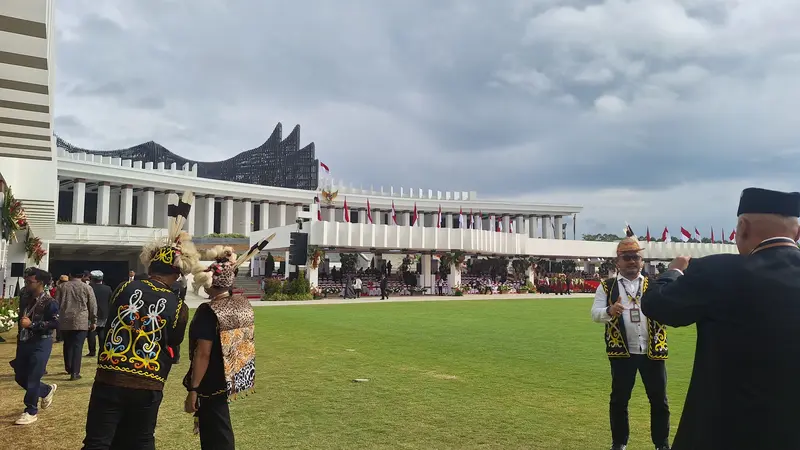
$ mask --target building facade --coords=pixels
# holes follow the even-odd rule
[[[316,158],[314,143],[300,148],[300,128],[298,124],[284,140],[282,136],[282,124],[278,123],[270,137],[261,146],[243,152],[227,160],[214,162],[200,162],[181,157],[157,143],[152,141],[121,150],[102,151],[88,150],[74,146],[61,138],[57,138],[57,147],[69,153],[81,153],[156,164],[162,163],[169,168],[173,163],[180,167],[188,164],[197,167],[197,177],[251,184],[309,190],[316,190],[318,185],[319,162]]]
[[[54,84],[54,40],[49,38],[53,35],[53,2],[49,0],[3,0],[0,4],[0,179],[4,184],[12,186],[17,199],[24,203],[31,229],[44,238],[52,237],[55,230],[55,205],[57,192],[55,155],[52,137],[53,104],[51,95]]]

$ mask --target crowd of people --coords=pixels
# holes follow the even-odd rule
[[[617,246],[617,274],[599,281],[591,311],[592,320],[604,325],[604,339],[611,370],[609,410],[612,450],[625,450],[629,439],[628,406],[637,375],[641,376],[650,405],[651,438],[656,450],[669,450],[670,411],[667,393],[668,328],[697,324],[698,334],[692,378],[672,450],[713,449],[749,449],[780,450],[800,448],[800,435],[796,431],[800,387],[795,378],[800,369],[800,248],[800,194],[752,189],[743,191],[738,212],[737,243],[740,255],[722,254],[690,261],[689,257],[677,257],[657,279],[643,274],[642,248],[634,236],[625,237]],[[89,272],[90,285],[86,285],[83,272],[75,271],[50,294],[51,275],[33,267],[25,270],[25,288],[20,303],[18,344],[13,366],[16,381],[24,390],[24,410],[16,424],[27,425],[37,421],[39,410],[51,407],[59,386],[41,383],[58,329],[64,342],[65,373],[73,380],[80,378],[80,348],[75,346],[93,330],[103,336],[89,405],[83,449],[155,449],[154,432],[166,380],[188,328],[190,366],[182,382],[187,391],[184,410],[195,417],[194,425],[203,449],[227,450],[235,448],[228,401],[253,388],[255,375],[254,313],[248,299],[230,292],[239,266],[267,244],[260,242],[238,259],[231,250],[220,247],[207,256],[214,262],[204,269],[187,233],[181,231],[187,209],[179,204],[166,240],[143,248],[142,261],[148,268],[147,278],[124,281],[106,301],[110,289],[101,289],[103,273]],[[182,294],[172,287],[191,272],[197,289],[203,286],[211,300],[198,308],[191,326]],[[597,280],[547,274],[545,285],[566,292]],[[509,282],[489,275],[490,283]],[[104,322],[100,303],[108,305]],[[482,283],[487,277],[477,276],[472,281]],[[379,274],[384,281],[390,273]]]

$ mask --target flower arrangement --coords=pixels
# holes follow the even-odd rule
[[[38,265],[47,253],[42,244],[42,241],[37,237],[31,236],[30,233],[25,242],[25,247],[26,253],[28,258],[33,259],[34,263]]]
[[[19,319],[18,315],[19,307],[18,298],[12,298],[4,299],[0,298],[0,332],[6,332],[13,329],[17,324]]]
[[[498,290],[501,294],[505,294],[510,292],[511,291],[511,287],[506,283],[502,283],[498,285]]]
[[[316,286],[313,286],[310,291],[314,300],[316,300],[325,297],[325,293],[324,290]]]
[[[454,296],[462,296],[467,292],[469,288],[461,285],[457,285],[452,287],[452,289]]]
[[[337,295],[337,296],[341,293],[342,289],[342,287],[338,286],[328,286],[324,288],[322,288],[323,294],[325,294],[325,296],[332,295]]]
[[[0,207],[0,226],[3,236],[8,235],[10,242],[16,242],[16,232],[27,228],[27,217],[20,201],[16,200],[10,187],[6,187],[3,192],[3,201]]]
[[[323,249],[317,246],[309,246],[308,251],[308,256],[311,268],[313,269],[317,269],[320,263],[324,258],[326,253]]]

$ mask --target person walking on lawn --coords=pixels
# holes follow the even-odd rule
[[[28,268],[25,273],[25,289],[20,299],[19,312],[19,333],[15,359],[9,363],[14,370],[15,382],[26,391],[24,398],[25,410],[15,423],[17,425],[28,425],[38,421],[39,401],[43,410],[51,405],[57,388],[56,384],[48,385],[41,382],[52,350],[54,332],[59,326],[59,310],[57,302],[51,297],[45,288],[51,281],[50,274],[38,268]]]

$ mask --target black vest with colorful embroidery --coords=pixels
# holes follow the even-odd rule
[[[628,358],[630,355],[624,323],[625,314],[613,318],[605,325],[605,339],[608,358]],[[665,326],[653,320],[647,319],[648,338],[647,353],[648,358],[654,360],[666,360],[668,357],[667,334]],[[619,286],[616,278],[610,278],[600,282],[607,297],[607,306],[611,306],[620,297]],[[642,295],[647,290],[649,282],[645,276],[642,286]]]
[[[160,283],[147,280],[136,280],[125,283],[117,289],[111,301],[110,322],[103,347],[99,356],[98,370],[124,373],[164,383],[170,371],[173,361],[168,348],[169,337],[176,327],[181,301],[172,290]]]

